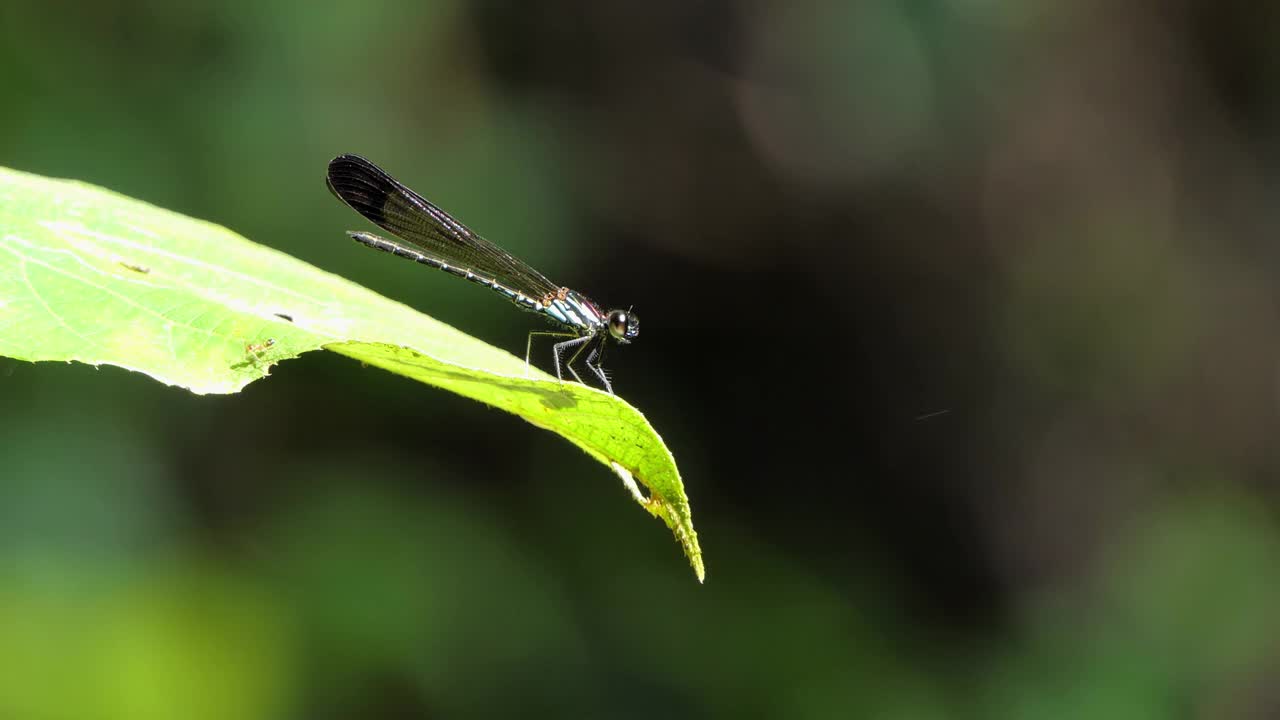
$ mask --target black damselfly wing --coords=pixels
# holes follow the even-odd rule
[[[530,266],[473,232],[461,223],[366,159],[355,154],[344,154],[333,159],[328,165],[327,184],[333,194],[367,219],[423,253],[444,263],[497,282],[532,299],[554,296],[560,288]]]

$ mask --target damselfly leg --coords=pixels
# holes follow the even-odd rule
[[[568,337],[572,338],[577,337],[577,333],[566,332],[544,331],[533,331],[528,334],[526,346],[526,371],[525,378],[529,376],[528,370],[530,365],[532,338],[535,336],[560,337]],[[557,362],[557,374],[559,377],[559,368]]]
[[[534,331],[529,334],[526,345],[526,378],[530,364],[532,340],[533,336],[566,337],[572,338],[552,345],[557,379],[563,382],[562,368],[567,369],[578,383],[586,385],[574,367],[584,351],[590,348],[585,363],[600,380],[606,391],[613,395],[611,383],[601,365],[606,338],[595,335],[585,335],[581,336],[571,333],[544,331]],[[572,348],[577,348],[567,360],[563,360],[563,352]]]
[[[603,356],[605,347],[605,338],[601,338],[600,342],[593,348],[586,359],[585,363],[588,368],[592,370],[601,381],[607,392],[613,394],[611,383],[602,367]]]
[[[577,347],[578,349],[563,366],[569,370],[577,382],[584,384],[576,371],[573,367],[573,363],[582,349],[583,344],[591,340],[593,336],[589,335],[583,335],[583,336],[555,344],[553,350],[557,376],[558,380],[563,381],[561,370],[561,355],[565,349]]]

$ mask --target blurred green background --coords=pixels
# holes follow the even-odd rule
[[[367,226],[323,189],[324,164],[339,152],[360,152],[556,280],[644,318],[639,342],[609,356],[618,392],[648,414],[680,462],[708,563],[708,582],[698,586],[666,529],[637,509],[612,475],[565,442],[502,413],[321,352],[284,364],[237,396],[195,397],[119,369],[0,360],[0,719],[523,717],[998,718],[1268,718],[1280,716],[1280,203],[1280,6],[1273,3],[928,1],[804,2],[194,2],[49,0],[0,4],[0,166],[88,181],[219,224],[369,286],[517,354],[535,321],[484,290],[353,245],[342,231]]]

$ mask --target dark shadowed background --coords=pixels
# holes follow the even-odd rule
[[[697,584],[668,531],[635,506],[612,473],[561,439],[485,406],[320,351],[283,364],[238,395],[197,397],[121,369],[0,360],[0,718],[28,719],[524,717],[995,718],[1268,718],[1280,715],[1280,202],[1280,7],[1277,3],[926,1],[810,2],[166,2],[49,0],[0,4],[0,166],[87,181],[222,225],[363,284],[517,354],[537,321],[479,287],[351,244],[343,231],[370,228],[324,190],[324,165],[339,152],[362,153],[555,280],[642,316],[639,342],[608,357],[618,392],[648,415],[679,461],[707,559],[707,584]]]

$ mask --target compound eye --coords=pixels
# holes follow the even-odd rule
[[[616,310],[609,314],[608,323],[609,331],[612,336],[617,339],[624,339],[627,333],[628,327],[628,321],[627,312]]]

